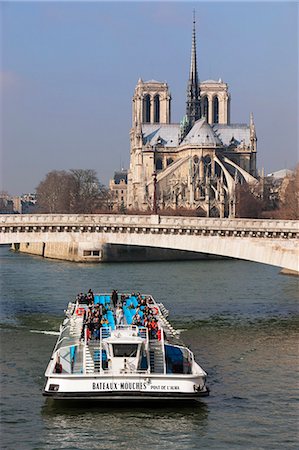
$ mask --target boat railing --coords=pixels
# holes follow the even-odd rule
[[[149,340],[148,329],[147,327],[138,327],[138,336],[142,338],[146,343],[146,349],[148,346]]]
[[[83,359],[83,371],[85,375],[86,372],[86,357],[87,341],[87,327],[85,327],[84,330],[84,342]]]
[[[100,338],[101,340],[107,338],[111,336],[111,327],[102,327],[100,333]]]
[[[165,351],[165,347],[164,343],[165,345],[164,332],[162,327],[161,329],[161,342],[163,358],[163,373],[166,374],[166,358]]]

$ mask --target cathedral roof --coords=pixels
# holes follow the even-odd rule
[[[182,141],[181,145],[189,144],[204,145],[222,145],[221,141],[214,131],[212,127],[208,124],[205,117],[204,117],[197,121],[196,121],[194,125],[186,136]]]
[[[294,174],[294,171],[287,169],[282,169],[271,173],[266,176],[268,177],[272,177],[276,179],[281,179],[291,175]]]
[[[166,147],[178,147],[179,130],[180,128],[179,124],[156,124],[142,124],[143,139],[143,143],[153,145],[161,144]]]
[[[164,82],[157,81],[157,80],[156,80],[153,79],[149,80],[143,83],[148,84],[164,84]]]
[[[250,127],[246,124],[232,124],[228,125],[224,124],[214,124],[213,129],[216,134],[220,138],[224,145],[228,146],[233,143],[238,146],[244,142],[246,146],[250,144]]]
[[[207,84],[206,83],[212,84],[216,84],[223,83],[221,79],[217,80],[210,79],[206,80],[200,82],[203,84]]]
[[[201,83],[211,83],[216,84],[221,83],[220,79],[219,81],[213,80],[203,80],[205,81],[201,81]]]

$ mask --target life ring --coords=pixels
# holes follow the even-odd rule
[[[156,315],[160,312],[159,311],[157,307],[152,307],[153,314]]]
[[[83,316],[85,311],[85,309],[83,308],[78,307],[75,312],[77,316]]]

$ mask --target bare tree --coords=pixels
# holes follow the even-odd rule
[[[75,188],[73,194],[73,202],[72,207],[75,213],[93,213],[97,209],[101,207],[105,196],[106,188],[99,181],[96,174],[95,170],[87,169],[88,170],[80,169],[74,169],[70,171],[70,172],[74,180]]]
[[[40,182],[36,189],[38,210],[45,213],[70,213],[72,208],[71,207],[72,197],[75,185],[72,175],[65,171],[51,171],[46,175],[45,179]]]
[[[105,209],[105,204],[108,190],[100,183],[94,170],[90,170],[76,169],[77,170],[63,171],[53,171],[48,173],[43,181],[41,181],[37,188],[37,200],[38,208],[41,212],[50,213],[94,213],[98,210]]]
[[[263,208],[263,200],[256,195],[248,184],[238,184],[236,187],[236,217],[249,218],[257,218],[261,217],[262,212]]]
[[[281,193],[281,205],[278,211],[277,218],[294,220],[299,219],[299,164],[292,175],[288,175],[284,180],[285,189]]]

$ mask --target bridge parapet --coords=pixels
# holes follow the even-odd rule
[[[279,232],[299,234],[299,222],[294,220],[273,220],[251,219],[229,219],[207,218],[172,216],[142,215],[111,215],[107,214],[97,215],[49,214],[34,214],[32,215],[0,215],[0,220],[1,230],[3,231],[8,227],[36,226],[41,227],[68,227],[66,231],[73,226],[89,226],[93,227],[98,226],[112,226],[116,227],[123,226],[150,227],[155,226],[159,228],[181,228],[216,230],[266,232],[264,231],[280,233]]]

